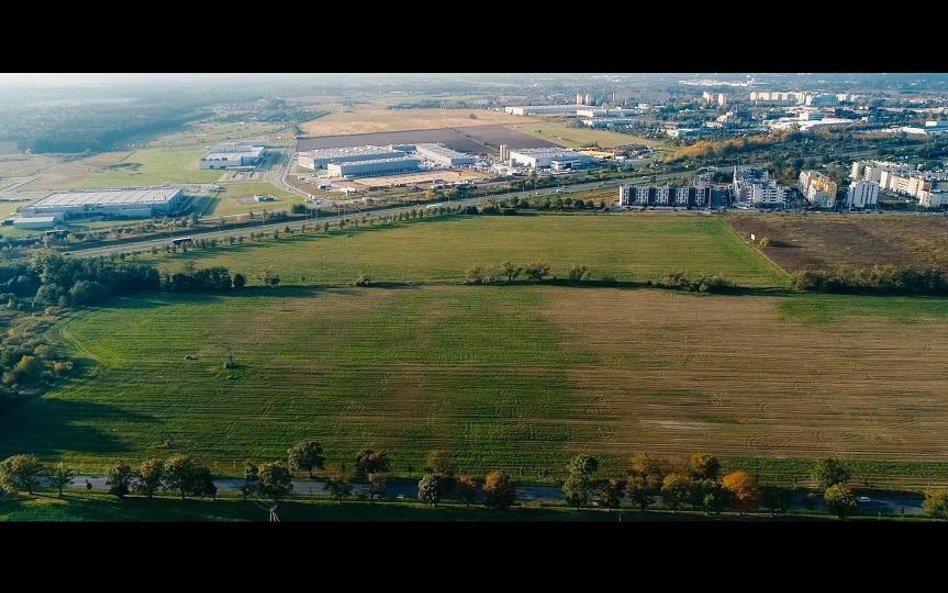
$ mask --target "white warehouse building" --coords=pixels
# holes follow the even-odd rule
[[[474,165],[476,161],[475,157],[446,147],[440,144],[434,143],[420,143],[415,145],[415,150],[418,155],[430,161],[450,167]]]
[[[53,194],[20,210],[19,214],[24,218],[53,217],[57,222],[66,219],[105,217],[139,218],[168,215],[178,210],[185,202],[182,187],[161,187],[112,190],[67,192]]]
[[[510,166],[525,166],[535,169],[545,169],[562,170],[576,168],[592,164],[594,159],[586,154],[559,148],[536,148],[530,149],[509,150]]]
[[[211,147],[209,153],[200,159],[199,165],[200,169],[227,169],[252,168],[257,166],[266,150],[265,146],[248,143],[231,143]]]
[[[315,170],[326,168],[330,163],[338,163],[397,158],[406,156],[404,152],[385,147],[370,145],[362,146],[323,148],[298,153],[298,166]]]
[[[364,177],[381,176],[402,173],[416,172],[420,170],[419,164],[420,160],[414,157],[406,157],[402,152],[400,158],[376,159],[331,163],[327,165],[327,171],[331,177]]]

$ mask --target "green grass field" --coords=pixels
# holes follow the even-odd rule
[[[634,214],[618,216],[564,216],[480,217],[446,220],[429,220],[403,224],[394,228],[377,228],[327,234],[310,232],[307,236],[249,243],[211,252],[196,250],[174,256],[159,256],[150,260],[161,266],[177,267],[190,260],[201,266],[222,265],[256,279],[267,267],[280,274],[285,284],[347,284],[366,272],[377,282],[456,283],[463,281],[465,270],[474,266],[495,267],[507,260],[523,265],[541,261],[551,266],[551,274],[564,278],[572,265],[586,265],[596,279],[609,274],[620,280],[656,279],[668,272],[718,273],[746,286],[787,286],[787,276],[742,242],[720,219],[710,217]]]
[[[244,213],[251,211],[259,212],[265,209],[272,211],[282,209],[289,210],[292,205],[306,202],[303,197],[277,188],[269,183],[236,182],[221,184],[226,189],[217,195],[210,208],[204,211],[205,216],[223,216]],[[279,202],[260,203],[244,200],[256,194],[270,194],[284,199]]]
[[[199,160],[207,150],[203,147],[187,147],[185,148],[159,148],[136,150],[124,161],[97,171],[71,185],[76,188],[135,186],[169,183],[211,183],[220,177],[221,171],[199,170]]]

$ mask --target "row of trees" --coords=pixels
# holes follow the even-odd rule
[[[877,265],[870,267],[839,267],[829,270],[807,270],[794,273],[792,282],[793,287],[799,290],[851,294],[867,294],[871,293],[898,294],[948,295],[948,274],[945,269],[939,267],[921,268],[886,265]]]
[[[618,509],[625,498],[644,511],[658,499],[666,507],[676,511],[687,506],[713,515],[732,508],[745,513],[763,507],[775,515],[790,509],[791,490],[777,486],[761,485],[748,471],[736,470],[721,476],[721,463],[714,455],[698,453],[673,462],[642,454],[634,456],[628,469],[619,477],[599,476],[599,460],[587,454],[577,455],[568,462],[563,487],[566,503],[577,510],[594,505],[608,509]],[[392,465],[386,451],[365,448],[356,455],[352,466],[326,463],[323,445],[315,440],[301,441],[288,450],[286,461],[246,462],[242,492],[245,497],[261,497],[279,502],[292,491],[293,472],[305,473],[313,479],[320,470],[333,497],[341,499],[351,494],[354,482],[368,483],[370,500],[384,494]],[[176,493],[182,499],[217,495],[210,468],[186,454],[144,460],[136,469],[124,461],[114,462],[105,473],[110,493],[121,498],[133,492],[150,498],[162,490]],[[417,483],[419,501],[432,506],[451,498],[469,505],[479,501],[489,508],[506,509],[514,505],[516,485],[510,475],[501,469],[489,472],[483,480],[470,475],[457,475],[457,466],[446,452],[437,450],[428,454],[424,474]],[[45,481],[62,495],[64,487],[71,483],[76,473],[62,463],[47,467],[35,455],[15,455],[0,462],[0,486],[33,494]],[[853,471],[839,459],[825,458],[815,462],[810,476],[821,491],[826,509],[843,519],[858,510],[858,499],[849,484]],[[927,492],[924,507],[933,518],[948,518],[948,490],[940,489]],[[804,504],[812,509],[816,495],[807,496]]]
[[[464,278],[464,284],[476,285],[489,284],[501,281],[511,284],[522,276],[539,283],[549,279],[554,281],[559,280],[554,276],[550,278],[550,265],[541,262],[537,262],[526,265],[516,265],[507,261],[494,268],[488,268],[480,266],[473,267],[465,271]],[[573,265],[567,273],[567,280],[572,283],[587,282],[593,280],[588,268],[583,265]],[[603,281],[613,280],[610,276]]]

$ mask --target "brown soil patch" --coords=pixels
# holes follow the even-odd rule
[[[432,129],[451,127],[467,127],[503,124],[523,123],[523,119],[506,113],[475,109],[388,109],[373,107],[337,112],[302,124],[301,129],[308,136],[325,136],[409,130]],[[475,120],[468,116],[472,113],[476,115]]]
[[[759,239],[764,236],[771,238],[771,245],[762,249],[769,257],[789,271],[831,267],[837,265],[851,265],[866,266],[876,264],[930,266],[935,265],[948,267],[948,218],[866,214],[849,216],[739,215],[726,217],[727,222],[746,240],[752,232]]]

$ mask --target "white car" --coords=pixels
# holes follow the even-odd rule
[[[857,502],[861,503],[865,503],[872,502],[870,498],[866,496],[861,496],[857,497]]]

